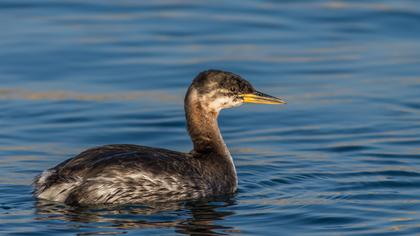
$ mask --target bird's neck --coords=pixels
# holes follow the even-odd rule
[[[229,188],[229,192],[235,192],[238,184],[236,171],[232,157],[225,143],[224,142],[219,129],[217,119],[219,114],[219,110],[214,110],[204,101],[197,96],[197,92],[193,89],[190,88],[185,99],[185,109],[188,131],[191,137],[194,147],[193,152],[196,157],[207,163],[206,165],[212,166],[214,168],[211,168],[214,172],[211,177],[211,183],[215,178],[218,183],[214,189],[215,193],[225,192],[223,189]]]
[[[194,147],[194,152],[199,153],[207,153],[211,152],[223,156],[230,156],[229,150],[225,144],[220,132],[218,125],[217,119],[220,112],[211,108],[203,101],[199,99],[195,90],[194,89],[190,89],[187,94],[185,101],[185,110],[187,122],[187,127],[193,143]]]
[[[219,127],[217,123],[217,119],[219,115],[219,111],[209,107],[206,101],[201,100],[198,96],[196,90],[190,88],[185,99],[185,114],[187,121],[187,127],[193,143],[194,145],[194,151],[198,153],[206,153],[213,152],[213,153],[225,156],[230,156],[229,150],[227,148],[220,133]]]

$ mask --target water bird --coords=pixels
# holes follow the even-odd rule
[[[271,104],[285,104],[283,100],[257,91],[249,82],[234,73],[217,70],[208,70],[200,73],[194,78],[187,91],[184,101],[184,106],[188,132],[192,140],[193,149],[189,154],[165,149],[127,144],[106,145],[89,149],[43,172],[34,179],[34,194],[36,198],[66,203],[70,205],[126,204],[174,201],[192,199],[233,193],[237,190],[238,182],[236,171],[232,157],[221,135],[217,120],[219,113],[222,109],[238,106],[244,103]]]

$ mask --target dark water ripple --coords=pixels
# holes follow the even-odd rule
[[[386,235],[417,235],[420,231],[420,147],[420,43],[420,4],[415,0],[353,1],[320,0],[310,1],[221,1],[201,2],[186,0],[173,2],[163,1],[134,1],[24,0],[0,2],[0,82],[0,234],[21,235],[95,235],[99,234],[164,235],[182,234],[199,235]],[[243,75],[262,91],[285,98],[290,103],[281,107],[247,105],[243,107],[222,112],[220,122],[223,135],[235,159],[240,181],[238,194],[231,196],[160,205],[93,208],[74,208],[57,203],[38,201],[32,198],[30,183],[35,175],[88,147],[112,143],[132,143],[188,151],[191,145],[185,131],[182,101],[186,87],[197,72],[209,68],[225,69]]]

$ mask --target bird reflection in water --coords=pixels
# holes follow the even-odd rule
[[[224,219],[234,214],[234,211],[224,209],[237,203],[231,196],[209,198],[196,201],[170,202],[152,205],[134,205],[94,207],[74,207],[59,203],[43,200],[37,200],[36,207],[37,220],[42,221],[59,221],[72,222],[69,226],[76,229],[81,234],[125,234],[128,230],[143,229],[173,229],[176,233],[190,235],[225,235],[234,232],[239,232],[234,227],[222,225]],[[93,231],[92,227],[97,227]],[[87,232],[83,232],[85,228]]]

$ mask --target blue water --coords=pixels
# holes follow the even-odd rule
[[[370,0],[264,1],[258,0],[204,1],[182,0],[178,1],[24,0],[0,0],[0,234],[27,235],[123,234],[135,235],[412,235],[420,233],[420,2],[413,0]],[[162,147],[189,152],[191,144],[186,132],[182,103],[186,88],[197,73],[208,68],[228,70],[241,75],[261,91],[284,98],[289,104],[282,106],[247,105],[221,112],[220,125],[224,138],[234,157],[239,177],[239,190],[235,196],[156,205],[77,209],[51,202],[37,201],[31,196],[31,182],[34,176],[89,147],[113,143],[128,143]]]

